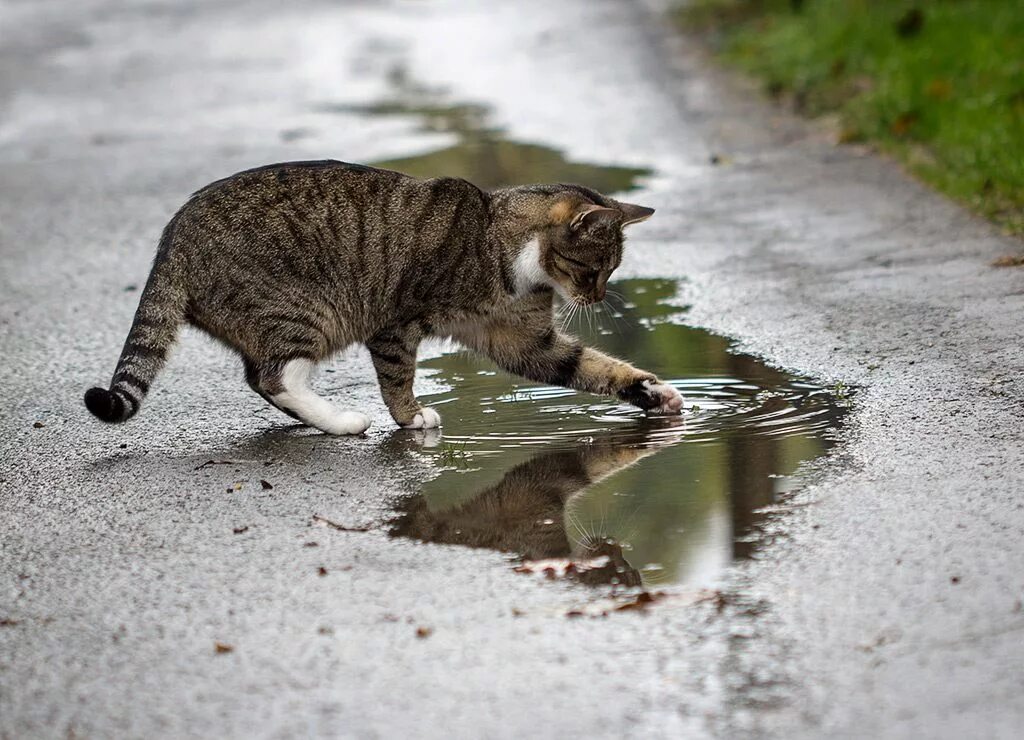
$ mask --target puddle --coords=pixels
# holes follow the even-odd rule
[[[640,178],[653,173],[648,169],[578,163],[567,159],[561,151],[544,145],[510,139],[505,131],[491,123],[491,111],[486,105],[451,101],[443,89],[428,87],[411,80],[402,67],[395,67],[387,77],[393,93],[385,99],[366,105],[324,105],[317,108],[321,112],[355,113],[374,117],[395,116],[415,118],[421,132],[448,134],[456,139],[453,145],[414,156],[371,162],[373,166],[390,169],[425,178],[441,176],[461,177],[485,189],[515,184],[566,182],[581,184],[607,194],[626,191],[638,186]]]
[[[791,477],[799,466],[827,452],[848,403],[841,388],[837,393],[768,367],[751,356],[730,352],[727,339],[679,323],[685,311],[670,303],[677,293],[677,283],[667,280],[627,280],[611,285],[621,296],[621,309],[600,308],[572,329],[591,344],[652,371],[678,388],[687,400],[682,418],[647,418],[640,411],[604,398],[523,382],[466,353],[452,353],[420,364],[453,390],[421,399],[440,410],[446,423],[440,445],[422,450],[443,471],[416,495],[400,500],[391,527],[392,535],[425,541],[491,548],[520,556],[519,569],[575,578],[587,583],[616,583],[626,586],[712,586],[733,559],[751,556],[765,512],[795,486]]]
[[[672,280],[629,280],[611,285],[621,296],[569,328],[590,343],[669,380],[685,396],[687,412],[680,418],[647,418],[636,409],[590,395],[528,383],[498,371],[487,361],[459,352],[419,364],[452,391],[420,399],[441,411],[445,424],[441,443],[421,450],[442,472],[416,495],[400,500],[390,525],[392,536],[499,550],[517,556],[517,570],[596,583],[648,589],[663,586],[712,587],[730,562],[753,553],[765,511],[793,488],[792,476],[800,465],[825,453],[845,409],[845,400],[808,381],[771,369],[752,357],[730,352],[727,339],[680,324],[684,311],[671,303],[678,291]],[[423,133],[449,135],[455,143],[420,155],[372,163],[420,177],[458,176],[486,188],[534,182],[576,182],[610,194],[639,187],[652,170],[575,162],[553,147],[510,139],[493,121],[488,106],[451,99],[447,91],[418,84],[399,63],[388,73],[390,95],[369,105],[320,105],[320,112],[412,118]]]

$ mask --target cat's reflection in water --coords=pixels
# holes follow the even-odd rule
[[[629,586],[641,586],[640,574],[625,558],[621,544],[598,533],[578,539],[569,534],[567,523],[572,517],[573,499],[591,485],[655,452],[656,448],[621,445],[607,440],[581,446],[574,450],[542,453],[510,469],[498,483],[480,490],[471,500],[443,510],[432,510],[423,494],[405,498],[397,504],[398,513],[391,523],[391,535],[435,543],[454,544],[520,554],[526,562],[563,561],[566,574],[588,584],[608,583]]]

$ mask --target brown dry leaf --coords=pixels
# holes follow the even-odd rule
[[[237,535],[237,534],[241,534],[247,532],[250,526],[246,525],[245,526],[237,527],[233,528],[233,533]]]
[[[991,263],[993,267],[1009,267],[1024,266],[1024,255],[1005,255],[998,258]]]
[[[325,567],[321,566],[317,568],[317,574],[322,577],[327,575],[328,573],[327,569]]]
[[[416,630],[416,637],[420,639],[424,639],[430,636],[434,632],[433,628],[424,626],[419,626]]]
[[[616,606],[614,611],[623,611],[628,610],[645,609],[650,605],[665,597],[667,594],[663,591],[654,592],[642,591],[636,595],[634,599]]]
[[[900,137],[907,135],[918,119],[918,115],[913,112],[905,112],[897,117],[890,125],[890,130],[893,135]]]
[[[44,423],[40,421],[35,421],[32,426],[37,429],[45,427]]]
[[[225,643],[219,642],[214,642],[215,654],[223,654],[230,653],[234,651],[234,646]]]

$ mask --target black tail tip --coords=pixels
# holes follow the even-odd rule
[[[124,416],[124,403],[121,398],[106,389],[98,387],[93,387],[86,392],[84,398],[85,405],[92,414],[104,422],[113,423],[122,421]]]

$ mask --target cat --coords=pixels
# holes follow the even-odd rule
[[[613,439],[584,445],[572,450],[542,453],[510,469],[497,484],[487,487],[465,502],[443,510],[434,510],[423,494],[403,498],[397,505],[397,515],[390,523],[390,535],[428,542],[488,548],[520,555],[527,561],[562,561],[575,567],[565,569],[567,575],[589,585],[609,583],[632,587],[642,585],[640,573],[626,560],[621,543],[597,533],[574,541],[567,531],[567,520],[571,520],[574,499],[590,486],[656,452],[656,448],[620,444]]]
[[[578,185],[532,185],[485,192],[465,180],[450,178],[420,180],[397,172],[331,160],[274,164],[238,173],[197,190],[167,224],[109,388],[89,388],[83,400],[91,413],[105,422],[124,422],[136,414],[183,323],[197,327],[242,355],[248,385],[273,406],[305,424],[334,435],[361,434],[370,426],[370,417],[359,411],[338,409],[311,389],[309,381],[315,365],[355,342],[367,345],[389,413],[401,427],[430,429],[441,425],[439,413],[418,403],[412,391],[418,344],[428,336],[447,337],[489,357],[504,370],[531,380],[619,398],[653,413],[680,414],[682,396],[655,376],[586,346],[553,326],[553,295],[584,305],[603,300],[608,279],[622,259],[623,227],[650,218],[654,209],[617,201]]]

